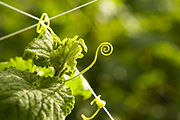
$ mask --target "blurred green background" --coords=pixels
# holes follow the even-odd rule
[[[101,42],[108,41],[115,47],[112,56],[106,57],[99,55],[98,60],[94,67],[86,73],[84,75],[90,83],[95,92],[102,95],[102,99],[106,100],[107,104],[106,106],[114,118],[116,120],[180,120],[180,38],[180,0],[100,0],[95,3],[76,11],[60,17],[51,21],[51,27],[58,36],[62,39],[66,37],[72,37],[76,35],[84,39],[89,49],[88,53],[83,58],[78,60],[78,68],[81,70],[86,67],[92,62],[96,48]],[[36,16],[40,17],[43,12],[45,12],[51,17],[58,14],[82,4],[88,2],[88,0],[2,0],[2,1]],[[25,46],[34,38],[38,35],[34,28],[25,32],[2,41],[0,41],[0,61],[6,61],[16,56],[22,56]],[[0,5],[0,37],[36,23],[37,21],[16,12],[10,9]],[[80,95],[76,99],[75,107],[71,114],[67,117],[67,120],[81,120],[80,116],[83,112],[87,116],[93,114],[97,107],[88,105],[93,98],[92,96],[89,100],[84,101]],[[109,120],[107,115],[102,109],[95,119],[98,120]]]

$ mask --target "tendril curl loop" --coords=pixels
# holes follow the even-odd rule
[[[100,44],[97,50],[98,52],[100,47],[101,54],[103,54],[105,56],[110,56],[108,55],[112,54],[113,50],[113,46],[108,42],[104,42]]]
[[[96,63],[98,55],[99,50],[100,51],[102,55],[106,56],[110,56],[108,55],[112,54],[113,50],[113,46],[108,42],[104,42],[100,44],[96,50],[95,56],[93,62],[86,68],[79,73],[73,77],[66,80],[65,81],[65,82],[70,81],[78,77],[83,74],[87,71]]]

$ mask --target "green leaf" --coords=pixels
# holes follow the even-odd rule
[[[24,57],[27,58],[33,59],[34,64],[40,66],[44,67],[45,66],[49,66],[50,64],[49,65],[50,61],[50,54],[53,50],[53,41],[45,31],[40,38],[36,38],[26,46],[26,48],[24,52]]]
[[[61,76],[63,73],[68,72],[74,73],[74,70],[77,64],[77,63],[76,59],[81,58],[83,57],[82,50],[82,46],[84,50],[87,51],[87,48],[83,40],[81,39],[77,40],[77,36],[73,37],[75,38],[67,38],[62,41],[62,46],[58,46],[60,47],[56,50],[55,50],[51,53],[50,60],[51,64],[59,74]]]
[[[30,69],[32,65],[32,60],[29,60],[31,59],[24,61],[26,60],[24,60],[20,57],[15,57],[14,59],[12,58],[11,57],[10,61],[6,62],[1,62],[0,65],[0,70],[1,72],[4,68],[15,67],[20,70],[23,70]]]
[[[48,77],[48,78],[38,76],[35,74],[28,71],[21,71],[14,68],[9,68],[4,71],[0,72],[0,118],[4,120],[54,120],[52,119],[64,120],[66,116],[70,113],[73,108],[74,102],[74,97],[72,96],[72,92],[70,88],[65,86],[62,80],[60,80],[56,78],[52,78]],[[39,87],[34,86],[33,83],[37,81],[40,81],[41,83]]]
[[[31,71],[31,70],[36,72],[37,74],[38,75],[48,77],[48,76],[53,77],[55,73],[54,74],[54,69],[51,67],[39,67],[35,65],[32,66],[32,60],[30,59],[26,60],[22,60],[24,59],[20,57],[14,57],[16,58],[11,58],[10,61],[6,62],[1,62],[0,65],[0,71],[1,71],[5,68],[14,67],[20,70],[27,70]]]

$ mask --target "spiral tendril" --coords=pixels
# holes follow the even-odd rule
[[[110,56],[108,55],[112,54],[113,50],[113,46],[108,42],[104,42],[100,44],[96,50],[95,56],[93,62],[87,67],[79,73],[73,77],[66,80],[65,81],[65,82],[70,81],[78,77],[83,74],[87,71],[96,63],[99,50],[100,50],[101,54],[105,56]]]
[[[99,45],[99,46],[101,49],[101,53],[105,56],[110,56],[108,55],[112,54],[113,50],[113,46],[108,42],[104,42]]]

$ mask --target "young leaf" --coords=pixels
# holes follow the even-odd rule
[[[87,51],[87,48],[83,40],[82,39],[78,40],[77,41],[77,36],[73,37],[75,38],[71,38],[67,39],[67,38],[62,41],[62,46],[58,46],[60,47],[58,49],[53,51],[50,55],[50,62],[51,64],[59,74],[60,77],[63,73],[68,72],[74,73],[74,68],[76,67],[77,63],[76,59],[81,58],[83,57],[82,50],[82,45],[85,51]]]
[[[74,97],[72,96],[72,92],[70,88],[65,86],[62,80],[60,80],[55,77],[52,78],[48,77],[47,78],[38,76],[35,74],[28,71],[21,71],[14,68],[7,68],[7,69],[1,72],[0,73],[0,118],[4,120],[50,120],[55,119],[64,120],[66,116],[70,113],[73,107],[74,103]],[[40,85],[37,87],[32,84],[37,81],[40,81]]]

